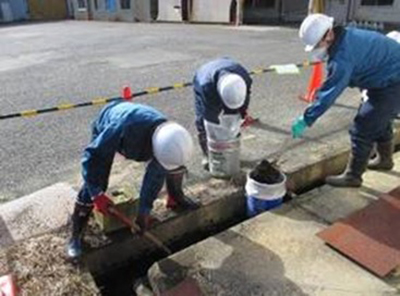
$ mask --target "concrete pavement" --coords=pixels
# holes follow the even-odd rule
[[[209,26],[162,25],[111,23],[60,22],[55,24],[39,24],[23,27],[1,28],[6,46],[0,50],[0,56],[5,59],[7,67],[0,69],[0,81],[7,86],[0,98],[3,113],[58,104],[66,101],[79,102],[105,95],[116,96],[121,85],[128,83],[134,88],[162,85],[189,80],[195,69],[203,62],[222,55],[229,55],[238,59],[250,69],[260,66],[300,61],[305,58],[296,30],[276,27],[259,30],[237,30],[231,27]],[[54,114],[45,115],[32,119],[21,119],[2,122],[0,199],[13,199],[59,181],[66,181],[55,194],[51,187],[36,195],[49,204],[44,214],[42,207],[36,207],[37,217],[44,216],[40,223],[47,232],[46,215],[52,215],[52,206],[60,209],[62,197],[68,210],[75,195],[80,184],[79,157],[89,137],[89,124],[99,108],[86,108]],[[308,70],[297,76],[260,75],[255,77],[250,112],[261,121],[243,132],[241,161],[244,173],[258,161],[280,151],[282,143],[290,138],[290,123],[307,105],[297,99],[297,95],[305,91],[308,78]],[[342,170],[347,160],[349,145],[347,130],[356,111],[359,101],[357,91],[347,91],[333,108],[308,131],[303,139],[290,142],[281,158],[281,167],[288,174],[296,189],[301,189],[321,181],[326,175]],[[187,238],[200,231],[203,235],[218,225],[231,222],[236,218],[242,219],[244,214],[243,178],[233,182],[210,180],[209,175],[200,169],[200,153],[199,148],[189,167],[190,172],[187,187],[191,195],[199,197],[202,206],[197,212],[173,214],[164,208],[165,200],[161,197],[156,203],[154,212],[162,221],[151,230],[166,243]],[[152,250],[154,246],[145,243],[138,236],[117,235],[109,241],[94,245],[87,257],[87,262],[93,273],[100,272]],[[154,106],[185,125],[194,133],[191,89],[157,95],[137,100]],[[118,158],[113,168],[109,191],[123,187],[139,188],[144,166]],[[6,222],[6,228],[11,241],[26,238]],[[24,222],[32,229],[23,229],[22,233],[29,235],[35,233],[35,215]],[[60,210],[60,217],[56,219],[55,228],[62,226],[67,212]],[[283,281],[297,291],[301,290],[290,279]],[[336,213],[329,207],[325,212]],[[6,221],[19,221],[10,217]]]
[[[367,205],[381,194],[399,186],[400,154],[396,156],[396,168],[391,172],[367,172],[363,186],[359,189],[344,189],[334,188],[327,185],[306,193],[278,209],[260,215],[158,262],[149,270],[148,275],[155,294],[160,295],[175,287],[174,292],[168,295],[179,295],[179,289],[188,289],[192,291],[201,291],[201,295],[373,295],[400,295],[400,276],[391,275],[383,279],[378,278],[350,260],[326,245],[315,234],[324,229],[332,223]]]
[[[254,27],[237,28],[226,26],[170,24],[143,24],[64,21],[60,22],[10,26],[0,28],[0,82],[2,89],[0,96],[1,113],[6,114],[31,109],[49,107],[68,102],[79,103],[98,97],[119,95],[122,86],[128,84],[136,91],[148,87],[169,85],[173,83],[191,80],[194,72],[202,63],[221,56],[231,56],[250,69],[277,64],[299,62],[307,59],[295,28],[269,27]],[[80,156],[90,137],[90,124],[100,107],[89,107],[44,115],[29,119],[15,119],[2,121],[0,131],[0,201],[18,198],[58,182],[67,182],[76,187],[80,184]],[[309,72],[303,70],[299,76],[281,76],[268,74],[255,77],[250,110],[254,116],[262,116],[262,124],[254,133],[263,136],[248,141],[250,147],[259,147],[265,155],[260,155],[258,149],[245,149],[244,160],[251,161],[274,152],[283,139],[289,134],[291,121],[302,112],[306,104],[297,100],[297,96],[306,90]],[[338,103],[307,135],[315,140],[330,134],[334,146],[341,131],[346,131],[358,105],[359,97],[356,91],[346,91]],[[137,99],[137,101],[150,104],[184,125],[194,134],[193,94],[190,88]],[[200,154],[199,149],[190,167],[194,181],[207,178],[199,168]],[[269,141],[258,140],[265,136]]]

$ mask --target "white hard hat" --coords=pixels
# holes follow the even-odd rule
[[[326,32],[333,27],[334,18],[328,16],[323,14],[311,14],[306,17],[300,26],[299,35],[300,38],[306,46],[305,47],[305,51],[308,52],[312,51],[315,47],[321,40]]]
[[[400,43],[400,32],[396,31],[393,31],[389,32],[386,36],[390,38],[395,40]]]
[[[185,128],[178,124],[173,122],[166,122],[157,127],[152,137],[152,142],[154,155],[158,162],[167,170],[174,170],[184,165],[191,157],[193,149],[193,143],[192,138],[188,131]]]
[[[230,109],[237,109],[241,107],[244,103],[247,95],[247,86],[243,78],[237,74],[233,74],[229,73],[224,75],[219,78],[217,84],[217,88],[218,92],[221,97],[224,104],[226,106]]]

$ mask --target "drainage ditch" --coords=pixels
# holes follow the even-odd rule
[[[166,257],[165,253],[162,251],[157,251],[142,255],[141,260],[136,260],[118,268],[109,270],[105,273],[100,275],[94,275],[95,281],[103,296],[113,296],[117,295],[122,296],[132,296],[137,295],[134,286],[139,283],[146,285],[146,277],[147,271],[151,266],[154,263]],[[244,206],[240,214],[231,218],[228,222],[214,225],[206,230],[193,233],[187,236],[182,237],[168,245],[172,252],[175,253],[209,237],[221,232],[248,219],[245,206]],[[299,195],[311,190],[322,185],[323,181],[318,181],[294,194]],[[292,199],[292,195],[287,194],[284,198],[284,203],[289,203]]]
[[[155,251],[141,254],[140,259],[131,261],[117,268],[109,269],[105,272],[101,274],[93,274],[96,284],[99,288],[104,296],[112,296],[116,295],[121,296],[132,296],[137,295],[134,288],[135,283],[139,281],[146,283],[146,275],[148,270],[152,264],[166,257],[165,253]],[[301,195],[316,188],[321,187],[324,183],[323,181],[326,175],[335,174],[343,170],[348,158],[348,152],[344,152],[331,157],[320,162],[298,170],[289,174],[289,182],[295,182],[294,195]],[[222,223],[217,223],[200,231],[191,232],[190,235],[184,235],[172,241],[167,246],[175,253],[189,246],[216,234],[248,219],[246,213],[245,198],[243,193],[243,200],[241,209]],[[289,203],[293,199],[291,195],[286,195],[284,199],[284,203]],[[400,146],[396,145],[396,151],[400,151]],[[102,260],[107,260],[107,258],[102,258]],[[139,295],[148,295],[142,293]],[[319,169],[315,170],[316,166]]]

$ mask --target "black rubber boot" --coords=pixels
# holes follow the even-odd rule
[[[174,209],[183,209],[181,210],[189,209],[191,210],[199,208],[199,204],[195,202],[184,194],[182,187],[185,170],[181,170],[183,171],[168,174],[166,178],[166,186],[168,194],[167,204],[167,208]]]
[[[82,240],[83,234],[89,219],[93,206],[83,205],[75,202],[75,207],[71,218],[72,222],[72,233],[67,248],[67,255],[71,260],[75,260],[79,258],[82,254]]]
[[[394,148],[393,141],[388,141],[381,143],[377,143],[377,154],[375,158],[371,160],[368,164],[368,168],[372,170],[380,170],[387,171],[391,170],[394,166],[393,158]]]
[[[350,159],[345,172],[340,175],[336,176],[330,176],[326,178],[325,183],[335,187],[360,187],[362,184],[362,175],[366,168],[368,159],[357,159],[352,155],[350,155]]]

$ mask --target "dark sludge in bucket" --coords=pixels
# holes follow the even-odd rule
[[[262,160],[250,173],[250,177],[254,180],[260,183],[265,184],[274,184],[281,183],[283,180],[283,176],[281,172],[273,165],[267,160]]]
[[[246,199],[247,215],[249,218],[257,215],[263,212],[271,210],[280,206],[283,202],[287,193],[285,175],[273,164],[266,160],[262,160],[250,173],[247,179],[245,188],[246,190]]]

